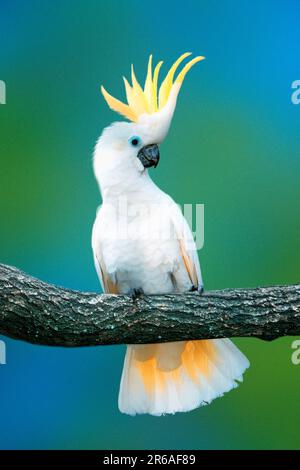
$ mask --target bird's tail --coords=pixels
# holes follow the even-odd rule
[[[119,394],[119,405],[120,411],[131,415],[146,413],[159,416],[163,414],[188,411],[209,403],[214,399],[221,396],[226,392],[238,386],[237,381],[242,381],[242,374],[249,365],[249,361],[229,339],[216,339],[145,345],[131,345],[127,347]]]

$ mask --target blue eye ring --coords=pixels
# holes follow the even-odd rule
[[[137,147],[141,142],[141,140],[139,136],[134,136],[130,137],[129,141],[132,146]]]

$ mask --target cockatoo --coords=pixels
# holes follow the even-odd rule
[[[177,204],[151,180],[148,169],[158,165],[160,157],[159,146],[167,136],[175,109],[178,95],[186,74],[194,64],[205,58],[201,56],[189,60],[175,78],[178,67],[191,53],[184,53],[172,66],[158,89],[158,77],[162,61],[152,70],[152,56],[150,56],[145,83],[142,89],[136,78],[133,67],[131,71],[132,85],[124,78],[127,100],[126,104],[113,97],[102,86],[101,91],[109,107],[127,118],[130,122],[116,122],[105,128],[96,144],[93,163],[95,176],[98,182],[103,202],[97,213],[92,235],[92,244],[95,266],[103,289],[105,293],[138,295],[175,293],[197,290],[201,293],[203,286],[200,266],[192,233]],[[131,415],[147,413],[158,416],[169,413],[185,412],[209,403],[215,398],[236,387],[249,363],[247,359],[229,339],[216,339],[141,345],[128,345],[123,368],[118,401],[120,411]]]

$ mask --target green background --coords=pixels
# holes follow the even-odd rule
[[[135,63],[137,76],[143,79],[149,53],[153,53],[155,60],[164,59],[168,65],[183,52],[189,50],[208,57],[190,72],[182,89],[170,134],[162,146],[160,166],[152,174],[156,183],[180,203],[205,203],[205,243],[200,255],[206,289],[299,283],[300,107],[291,104],[291,83],[300,77],[299,50],[299,1],[189,1],[182,2],[96,1],[4,1],[0,0],[0,78],[7,84],[7,105],[0,105],[0,262],[14,265],[46,281],[75,289],[97,291],[99,287],[93,264],[90,243],[91,229],[100,197],[91,166],[93,146],[102,129],[117,117],[106,106],[99,92],[101,82],[114,95],[124,98],[122,75],[129,74],[131,61]],[[104,347],[67,350],[35,346],[7,339],[7,365],[0,367],[0,448],[52,448],[85,449],[94,448],[252,449],[299,448],[300,368],[291,363],[291,337],[268,343],[253,339],[235,341],[252,363],[242,386],[209,405],[190,413],[158,418],[146,416],[131,418],[117,412],[117,395],[125,347]]]

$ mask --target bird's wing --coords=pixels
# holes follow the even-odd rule
[[[101,247],[98,246],[97,252],[94,252],[94,261],[96,269],[100,282],[103,292],[108,293],[114,294],[118,294],[119,292],[118,285],[116,281],[111,278],[106,269],[105,265],[101,251]]]
[[[179,246],[180,255],[182,259],[187,272],[193,285],[197,288],[201,288],[203,284],[200,265],[198,257],[196,245],[190,228],[179,207],[176,204],[176,208],[172,211],[172,220],[174,227],[176,236],[178,240]]]
[[[103,292],[107,293],[118,294],[119,292],[117,281],[112,278],[107,271],[103,256],[103,252],[101,242],[98,237],[100,228],[99,225],[100,216],[100,211],[98,208],[97,216],[93,227],[92,238],[92,246],[94,258],[94,263]]]

